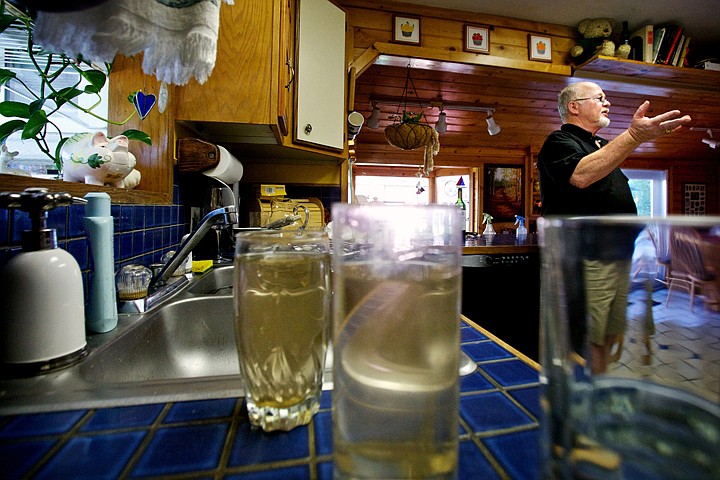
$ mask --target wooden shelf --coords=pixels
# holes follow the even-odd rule
[[[596,55],[586,62],[573,68],[573,75],[577,71],[603,74],[626,78],[635,78],[644,82],[652,81],[659,82],[667,82],[678,88],[688,88],[720,91],[720,72],[691,68],[686,68],[655,64],[631,60],[625,60],[600,55]]]
[[[0,191],[22,192],[25,188],[34,187],[45,187],[51,192],[67,192],[74,196],[81,197],[90,192],[104,192],[110,195],[112,203],[125,204],[172,204],[172,193],[134,189],[126,189],[103,186],[88,185],[80,182],[71,182],[5,174],[0,174]]]

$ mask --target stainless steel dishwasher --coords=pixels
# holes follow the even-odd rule
[[[540,270],[539,253],[535,251],[527,253],[504,253],[470,254],[463,255],[463,278],[462,313],[467,317],[525,355],[537,361],[539,356],[539,310]]]

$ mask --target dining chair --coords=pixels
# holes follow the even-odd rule
[[[671,260],[669,241],[669,235],[668,226],[651,223],[646,227],[649,236],[656,250],[656,257],[655,261],[656,265],[655,276],[655,280],[667,286],[668,284],[672,265]],[[662,277],[657,275],[662,268]]]
[[[715,274],[708,270],[704,261],[701,246],[702,238],[698,231],[689,227],[673,227],[670,231],[670,255],[672,259],[672,268],[668,276],[668,295],[665,303],[667,307],[674,286],[683,286],[688,289],[690,296],[690,310],[693,311],[695,294],[703,291],[703,287],[715,278]]]

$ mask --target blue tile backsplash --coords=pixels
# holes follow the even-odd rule
[[[177,183],[173,188],[173,198],[172,205],[126,205],[112,204],[111,213],[114,219],[114,249],[115,271],[125,265],[132,263],[146,265],[159,262],[164,253],[177,248],[184,234],[189,233],[190,206],[185,199],[190,195],[184,195]],[[93,268],[92,257],[84,227],[84,205],[73,205],[68,207],[58,207],[48,212],[48,227],[56,229],[59,247],[69,251],[77,261],[82,272],[85,289],[84,293],[86,301]],[[30,228],[30,219],[25,211],[0,209],[0,270],[2,270],[9,259],[21,251],[21,232]],[[340,188],[331,186],[302,186],[288,185],[288,195],[318,197],[327,210],[333,202],[340,201]]]
[[[189,232],[189,223],[186,219],[186,207],[181,204],[179,188],[176,184],[174,188],[172,205],[111,205],[111,213],[114,219],[114,247],[115,271],[126,264],[137,263],[145,265],[160,261],[161,256],[166,252],[177,247],[183,234]],[[82,272],[86,299],[88,298],[88,287],[93,268],[92,257],[83,222],[85,207],[80,204],[66,207],[58,207],[48,212],[47,227],[56,229],[59,248],[65,249],[75,257]],[[21,251],[20,243],[22,231],[31,228],[28,213],[17,210],[10,211],[2,209],[0,213],[0,268],[3,268],[9,259]]]

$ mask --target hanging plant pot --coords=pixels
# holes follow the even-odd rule
[[[416,123],[400,123],[391,125],[385,128],[385,135],[388,143],[404,150],[413,150],[431,144],[433,136],[433,128],[427,125]]]

